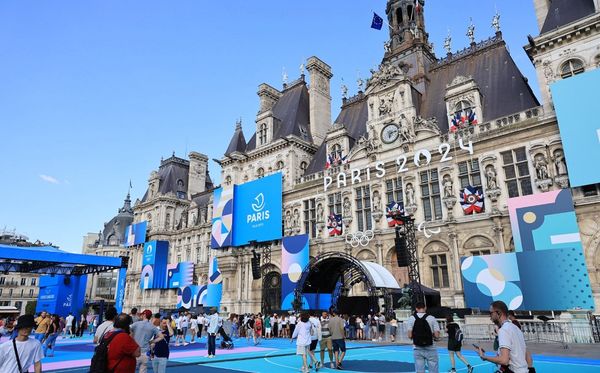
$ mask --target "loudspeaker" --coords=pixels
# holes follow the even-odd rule
[[[70,276],[65,276],[63,280],[64,285],[68,285],[66,286],[70,285],[71,280]]]
[[[397,259],[397,263],[399,267],[405,267],[409,266],[409,256],[406,238],[404,235],[400,235],[399,231],[396,229],[395,248]]]
[[[252,277],[256,280],[261,278],[260,259],[260,255],[253,251],[253,256],[251,259]]]

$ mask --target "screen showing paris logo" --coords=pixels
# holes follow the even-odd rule
[[[275,173],[275,174],[250,182],[235,187],[234,197],[233,222],[233,246],[238,246],[245,245],[252,241],[263,242],[282,238],[282,173]]]

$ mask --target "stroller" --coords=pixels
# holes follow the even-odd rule
[[[218,331],[221,336],[222,339],[220,344],[222,349],[233,349],[234,345],[232,339],[229,337],[225,331],[222,326],[221,326]]]

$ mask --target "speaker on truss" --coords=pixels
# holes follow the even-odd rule
[[[251,259],[252,277],[256,280],[261,278],[260,259],[260,254],[256,253],[253,249],[252,254],[253,252],[253,256]]]
[[[409,256],[407,243],[406,236],[400,233],[400,231],[397,227],[396,231],[395,248],[397,259],[397,263],[399,267],[405,267],[409,266]]]

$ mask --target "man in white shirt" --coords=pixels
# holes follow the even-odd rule
[[[322,363],[316,358],[315,353],[316,348],[318,343],[322,340],[322,334],[321,323],[315,311],[311,311],[310,314],[309,321],[311,325],[311,343],[309,349],[309,354],[314,362],[315,360],[315,366],[316,370],[322,367]],[[309,364],[309,368],[312,369],[312,364]]]
[[[113,329],[113,323],[114,319],[117,315],[117,310],[113,307],[109,307],[105,312],[105,320],[96,330],[93,341],[96,345],[100,342],[105,334]]]
[[[66,329],[66,333],[64,334],[68,334],[71,338],[75,335],[73,335],[73,329],[74,317],[70,312],[69,314],[65,320]]]
[[[422,302],[417,302],[415,306],[416,310],[415,314],[410,316],[407,322],[408,338],[413,340],[414,349],[415,369],[417,373],[425,373],[425,366],[427,365],[429,373],[438,373],[439,369],[439,358],[437,350],[434,344],[435,340],[439,339],[440,333],[440,328],[436,319],[432,316],[426,313],[426,305]]]
[[[290,335],[293,335],[296,324],[296,316],[295,314],[291,314],[289,318],[289,331]]]
[[[18,318],[16,328],[18,331],[17,337],[10,342],[6,342],[0,345],[0,372],[9,373],[28,372],[32,364],[36,373],[42,373],[42,365],[41,360],[43,357],[42,347],[40,342],[33,338],[29,338],[32,330],[35,326],[35,321],[33,315],[23,315]]]
[[[488,361],[503,366],[507,366],[513,373],[527,373],[529,370],[526,359],[527,353],[524,336],[520,329],[508,320],[508,308],[504,302],[500,301],[494,301],[490,307],[490,317],[493,323],[499,327],[498,334],[499,349],[496,357],[486,356],[481,348],[477,349],[482,361]]]

